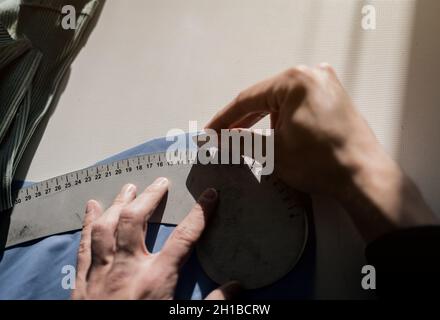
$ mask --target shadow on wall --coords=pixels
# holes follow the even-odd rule
[[[440,27],[440,0],[418,0],[416,4],[412,38],[410,51],[409,70],[407,81],[406,95],[403,106],[402,127],[402,141],[398,159],[403,168],[415,181],[433,210],[440,216],[440,107],[440,84],[439,80],[440,74],[440,38],[438,34]]]

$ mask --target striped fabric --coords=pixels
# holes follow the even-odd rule
[[[4,27],[0,20],[0,50],[1,54],[0,59],[0,70],[2,69],[15,59],[21,55],[26,51],[31,48],[30,42],[25,39],[21,39],[17,40],[12,39],[5,27]]]
[[[11,183],[20,160],[30,140],[38,125],[56,99],[62,79],[76,55],[84,44],[91,29],[93,19],[102,0],[0,0],[0,156],[0,175],[1,179],[0,202],[0,212],[13,206],[13,197],[11,193]],[[61,23],[63,16],[61,11],[64,5],[73,5],[76,10],[76,28],[66,30],[62,28]]]
[[[24,94],[30,87],[41,58],[41,53],[34,49],[28,44],[25,45],[26,50],[22,50],[24,46],[18,45],[13,39],[3,51],[1,51],[1,62],[6,62],[0,69],[0,99],[1,103],[0,114],[1,123],[0,132],[0,141],[3,141],[4,136],[18,110],[19,106],[23,100]],[[14,55],[12,49],[18,49],[23,51]],[[28,42],[19,41],[23,44]]]

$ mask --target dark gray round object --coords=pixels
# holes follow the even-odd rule
[[[288,273],[295,265],[301,256],[307,240],[307,217],[305,201],[305,195],[290,189],[274,178],[263,176],[260,183],[246,166],[218,166],[217,170],[211,170],[209,175],[199,175],[201,180],[208,179],[219,189],[220,199],[217,212],[212,217],[197,247],[197,255],[204,270],[211,279],[220,284],[224,283],[230,280],[237,280],[247,289],[259,288],[270,284],[278,280]],[[207,185],[209,181],[202,181],[201,185]]]

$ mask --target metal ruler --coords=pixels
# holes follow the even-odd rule
[[[260,178],[256,174],[254,163],[242,165],[203,165],[194,163],[195,154],[193,150],[187,150],[182,159],[174,162],[168,162],[165,153],[155,153],[136,156],[131,158],[93,166],[36,183],[15,192],[15,204],[11,211],[10,222],[6,247],[56,234],[81,229],[86,203],[90,198],[100,202],[104,208],[108,207],[125,183],[134,183],[139,193],[161,175],[171,180],[169,192],[150,220],[152,222],[170,224],[178,224],[187,214],[202,191],[209,186],[220,190],[221,199],[225,198],[229,203],[228,208],[235,207],[240,209],[258,210],[269,203],[278,211],[282,210],[287,215],[303,215],[303,211],[297,211],[303,204],[301,196],[289,189],[272,176]],[[240,197],[224,197],[224,194],[234,195],[240,193]]]

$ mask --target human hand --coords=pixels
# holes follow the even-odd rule
[[[149,253],[145,245],[147,222],[167,191],[169,183],[166,178],[159,178],[143,192],[136,197],[136,186],[129,184],[124,186],[112,205],[104,212],[98,202],[92,200],[88,201],[78,255],[76,285],[72,293],[72,299],[173,299],[177,282],[179,270],[187,259],[194,245],[201,236],[209,217],[214,212],[217,201],[217,192],[213,189],[208,189],[201,195],[196,204],[187,216],[174,230],[159,253]],[[239,288],[237,282],[230,282],[210,293],[206,299],[224,299],[231,298]]]
[[[436,219],[423,200],[417,189],[403,173],[399,166],[387,155],[377,140],[374,134],[356,108],[337,77],[335,71],[326,63],[314,68],[303,66],[290,69],[274,77],[255,85],[240,93],[237,98],[215,115],[205,127],[218,131],[222,129],[247,128],[253,125],[263,117],[270,114],[271,126],[274,130],[275,154],[274,173],[292,187],[308,192],[330,195],[339,200],[351,214],[354,221],[365,238],[369,240],[396,227],[403,227],[435,223]]]
[[[332,68],[326,64],[316,68],[302,66],[288,70],[274,77],[259,83],[241,92],[235,100],[215,115],[205,128],[217,129],[249,128],[264,116],[270,114],[272,127],[275,131],[275,173],[290,185],[303,191],[335,194],[340,188],[335,188],[335,183],[340,187],[345,186],[359,166],[359,157],[362,157],[366,149],[378,152],[380,147],[369,127],[353,106],[352,102],[338,80]]]

